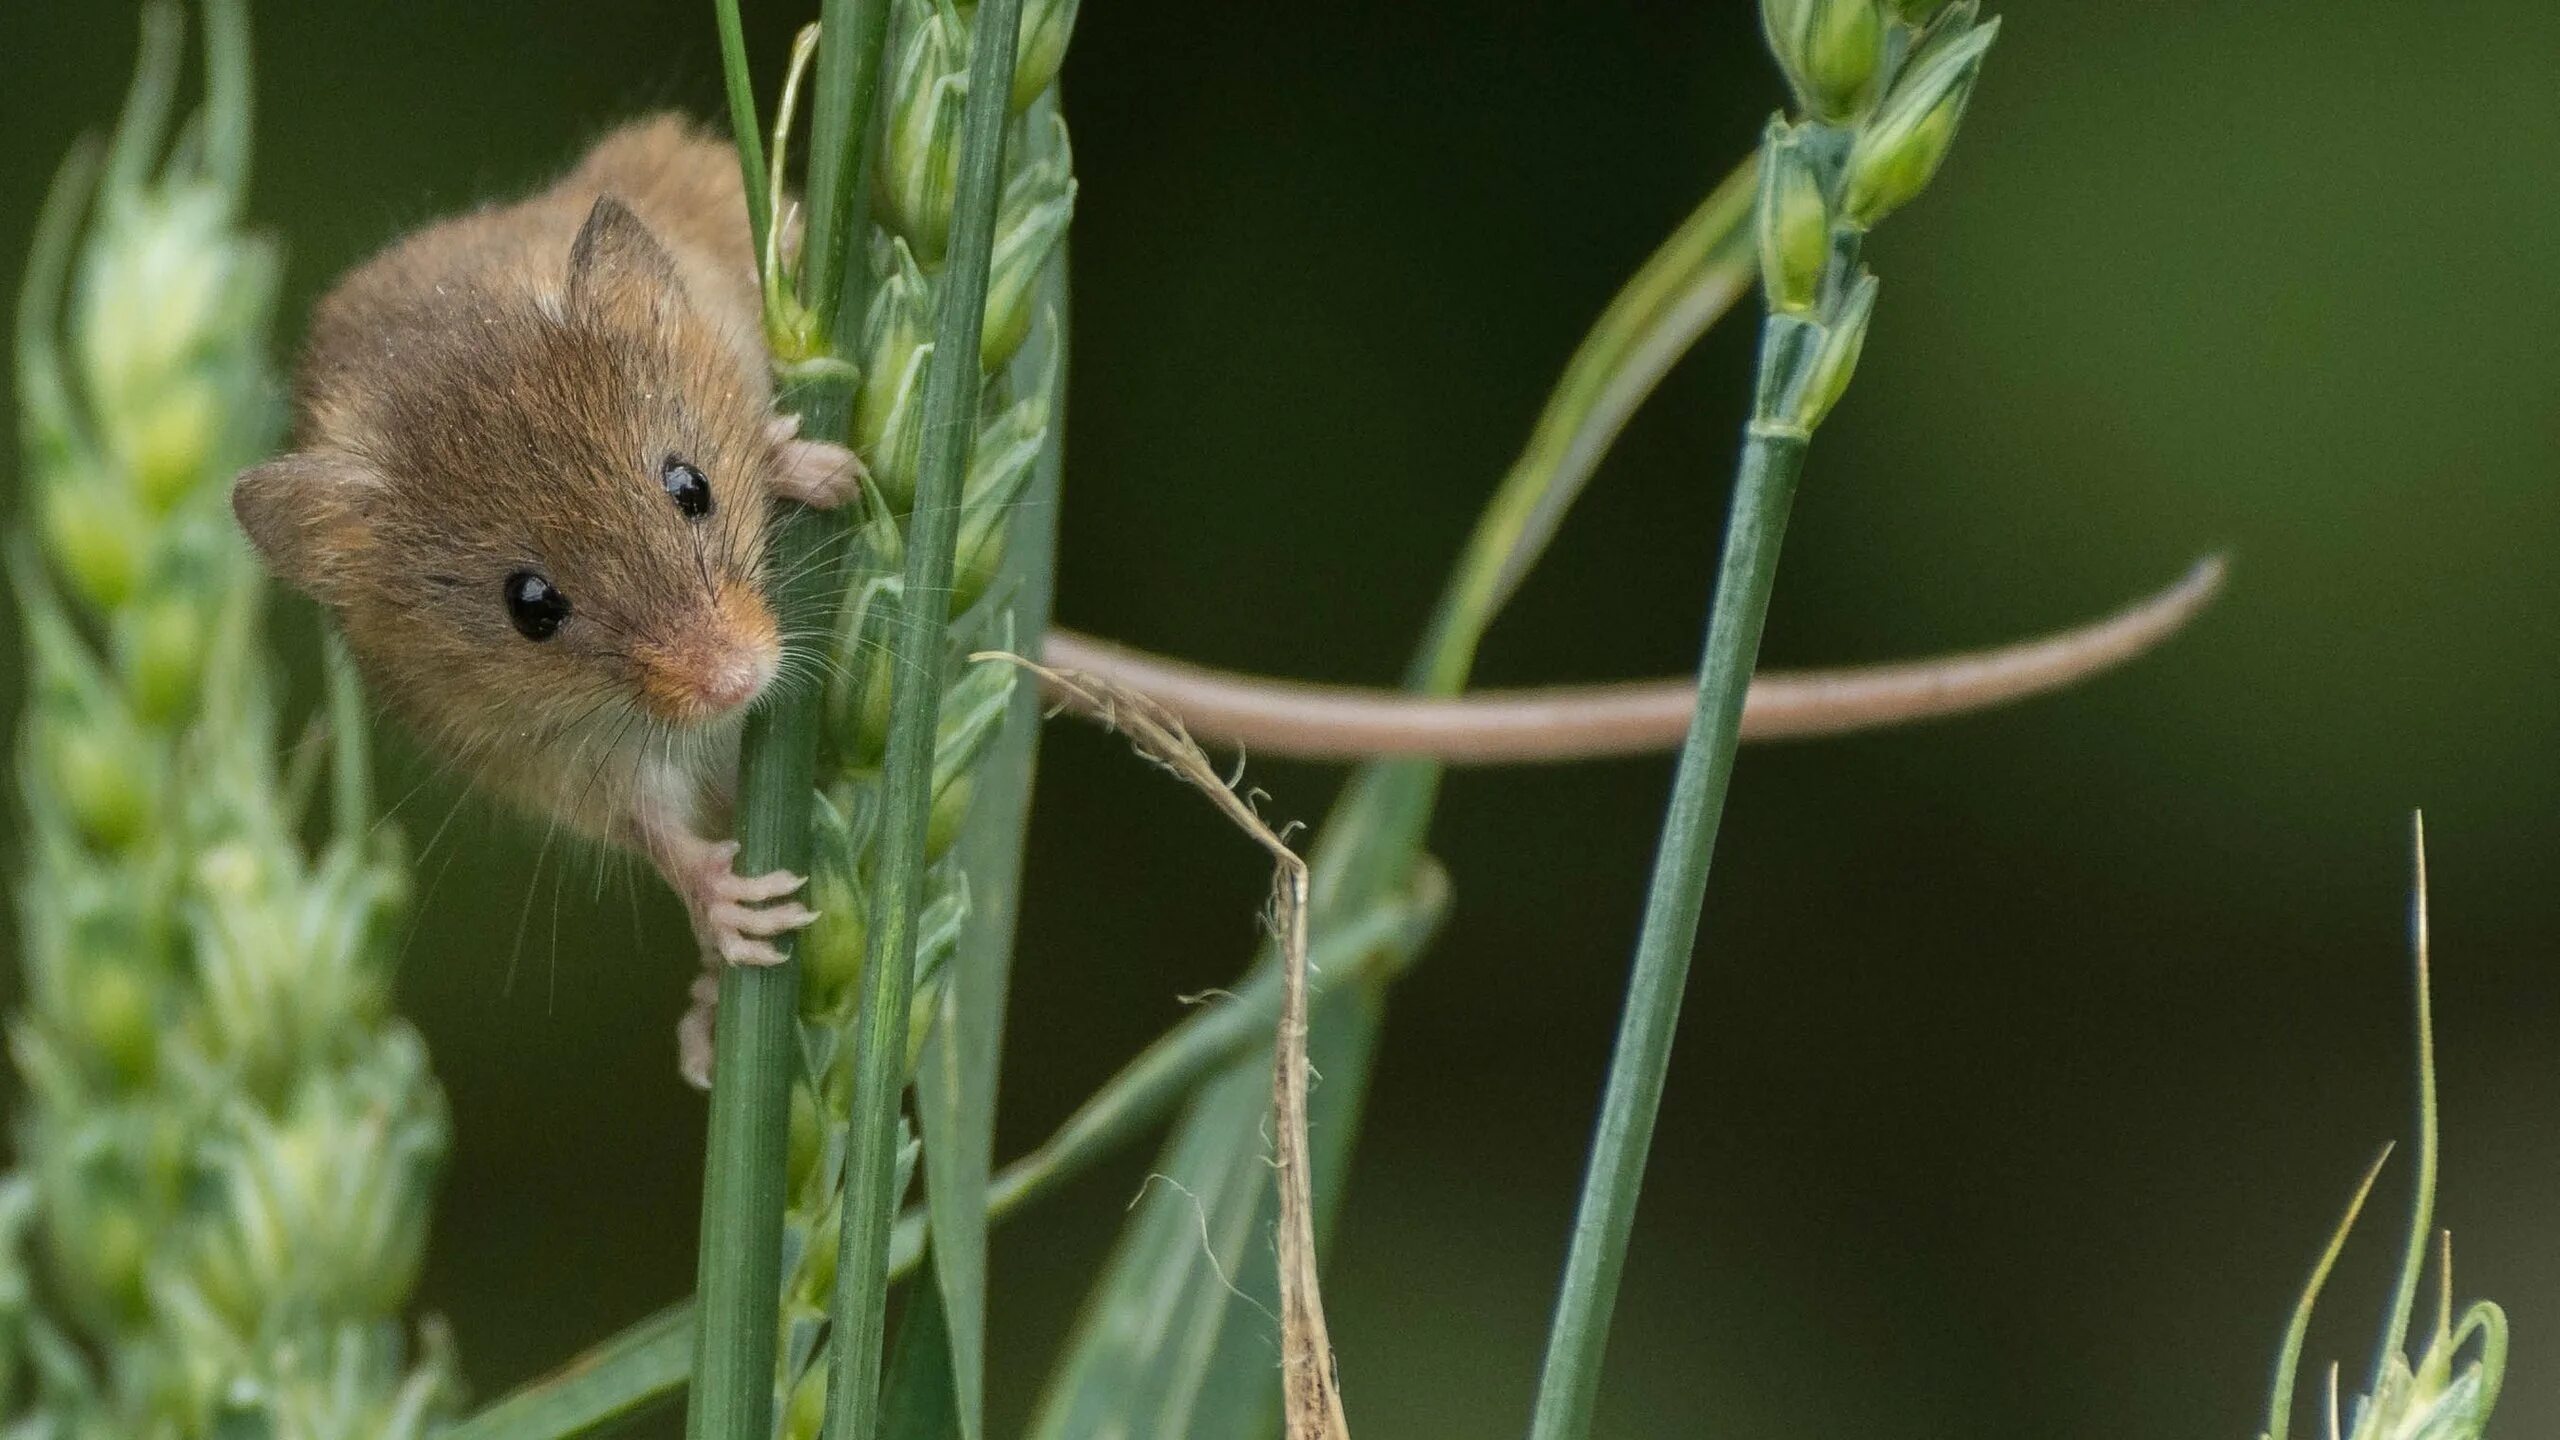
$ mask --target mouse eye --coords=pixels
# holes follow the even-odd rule
[[[568,598],[539,573],[520,570],[507,578],[504,589],[506,604],[511,620],[520,633],[530,640],[543,641],[555,634],[571,613],[571,604]]]
[[[700,470],[680,457],[671,454],[663,460],[661,470],[662,485],[682,513],[689,519],[699,519],[709,514],[714,506],[709,480]]]

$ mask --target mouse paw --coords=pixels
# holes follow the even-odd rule
[[[869,473],[858,456],[851,450],[831,442],[799,438],[797,416],[777,416],[767,427],[776,462],[769,488],[772,494],[816,509],[833,509],[852,499]]]
[[[697,1090],[709,1091],[712,1083],[718,990],[717,974],[707,972],[698,977],[691,988],[691,1004],[676,1028],[679,1075]]]
[[[786,899],[804,887],[805,878],[781,869],[757,876],[741,876],[732,868],[739,848],[736,841],[702,842],[686,858],[680,886],[697,934],[707,948],[729,964],[778,965],[785,957],[770,940],[809,925],[817,916],[804,905]]]

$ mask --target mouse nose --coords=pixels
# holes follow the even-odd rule
[[[653,639],[635,648],[644,700],[663,718],[679,723],[702,723],[730,713],[753,701],[772,680],[779,666],[779,629],[766,602],[751,589],[731,582],[721,587],[713,604],[670,636]]]

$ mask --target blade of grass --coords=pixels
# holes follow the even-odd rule
[[[1280,974],[1263,969],[1231,993],[1174,1026],[1096,1091],[1043,1142],[1004,1168],[987,1188],[987,1221],[1003,1221],[1161,1122],[1208,1076],[1224,1071],[1268,1037],[1281,1003]],[[448,1435],[448,1440],[569,1440],[634,1414],[674,1394],[686,1381],[691,1361],[694,1308],[689,1300],[652,1315],[547,1376],[506,1396]],[[1449,899],[1446,877],[1426,860],[1411,891],[1316,940],[1309,969],[1327,988],[1367,986],[1417,953],[1444,919]],[[929,1230],[926,1212],[910,1208],[893,1231],[889,1274],[903,1279],[921,1262]]]
[[[903,1314],[887,1369],[880,1435],[882,1440],[943,1440],[964,1433],[949,1355],[951,1338],[937,1290],[927,1287],[918,1292]]]
[[[332,628],[324,638],[325,704],[331,751],[331,796],[335,836],[351,839],[366,836],[373,828],[369,721],[358,672],[341,633]]]
[[[1918,194],[1942,161],[1999,26],[1965,5],[1939,15],[1944,41],[1907,77],[1889,73],[1916,38],[1898,17],[1889,36],[1842,43],[1831,58],[1869,69],[1888,92],[1875,111],[1838,124],[1773,117],[1764,133],[1755,236],[1769,299],[1755,365],[1753,417],[1745,430],[1713,592],[1692,717],[1675,772],[1535,1403],[1531,1440],[1580,1440],[1589,1433],[1610,1322],[1665,1082],[1749,687],[1774,586],[1779,552],[1809,439],[1849,384],[1867,335],[1879,283],[1859,258],[1875,221]],[[1769,33],[1793,82],[1803,89],[1797,31],[1772,23]]]
[[[917,915],[922,895],[932,776],[961,489],[975,441],[980,341],[999,189],[1020,0],[983,0],[974,19],[959,176],[934,351],[924,374],[922,444],[904,559],[904,598],[889,640],[894,683],[883,765],[886,776],[878,871],[879,910],[866,951],[843,1222],[831,1328],[830,1433],[840,1440],[869,1440],[876,1432],[894,1195],[896,1131],[910,1018]]]
[[[1755,270],[1749,231],[1757,179],[1756,156],[1740,162],[1687,217],[1614,296],[1565,367],[1526,444],[1483,514],[1459,568],[1443,594],[1409,684],[1438,693],[1462,692],[1478,639],[1530,570],[1633,413],[1668,371],[1749,287]]]
[[[715,14],[722,59],[724,84],[734,143],[738,149],[753,243],[753,254],[761,259],[767,252],[767,241],[772,222],[772,199],[756,103],[737,0],[715,0]]]
[[[1588,1433],[1602,1355],[1664,1083],[1727,787],[1739,738],[1740,716],[1774,584],[1779,550],[1806,447],[1805,436],[1755,429],[1746,441],[1714,592],[1695,715],[1675,773],[1622,1018],[1541,1379],[1532,1434],[1535,1440],[1568,1440]]]
[[[2275,1365],[2267,1424],[2260,1440],[2289,1440],[2290,1409],[2300,1360],[2314,1308],[2360,1212],[2392,1150],[2387,1144],[2369,1167],[2354,1192],[2340,1222],[2319,1257],[2291,1315]]]
[[[967,1440],[982,1434],[986,1308],[986,1236],[999,1062],[1042,707],[1034,686],[1015,689],[1003,729],[980,772],[957,854],[971,881],[971,911],[937,999],[937,1019],[927,1038],[915,1080],[941,1332],[949,1349],[958,1433]],[[997,588],[1013,594],[1013,621],[1022,635],[1040,635],[1048,626],[1064,440],[1064,413],[1052,413],[1034,479],[1012,524]],[[1068,353],[1066,269],[1063,253],[1042,282],[1044,321],[1012,363],[1018,391],[1026,391],[1055,364],[1063,396]]]
[[[2423,813],[2412,818],[2415,882],[2411,925],[2416,973],[2415,1020],[2419,1075],[2418,1147],[2409,1233],[2374,1362],[2372,1385],[2378,1387],[2392,1358],[2402,1356],[2433,1226],[2432,1211],[2438,1177],[2440,1136],[2432,1025],[2426,858]]]
[[[673,1397],[689,1371],[694,1345],[695,1306],[689,1302],[668,1307],[572,1360],[559,1371],[514,1392],[443,1434],[440,1440],[569,1440],[642,1415]]]
[[[1239,1440],[1267,1432],[1279,1404],[1270,1337],[1274,1273],[1260,1254],[1245,1266],[1249,1241],[1269,1233],[1269,1157],[1262,1130],[1272,1055],[1266,1044],[1248,1052],[1193,1098],[1156,1168],[1160,1176],[1137,1205],[1044,1400],[1033,1434],[1055,1440],[1112,1432]],[[1570,359],[1521,456],[1502,480],[1459,561],[1405,680],[1416,692],[1454,694],[1462,690],[1482,636],[1638,404],[1693,342],[1748,287],[1754,266],[1750,224],[1756,167],[1747,159],[1721,183],[1623,288]],[[1355,772],[1312,847],[1312,932],[1320,949],[1336,927],[1412,883],[1443,768],[1431,761],[1374,761]],[[1309,1060],[1324,1080],[1310,1098],[1314,1222],[1320,1249],[1336,1215],[1383,1009],[1383,975],[1360,984],[1331,986],[1310,1008]],[[1267,946],[1252,974],[1269,974]]]

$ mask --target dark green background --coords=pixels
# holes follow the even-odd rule
[[[2405,945],[2408,811],[2432,823],[2447,1154],[2441,1215],[2457,1234],[2461,1292],[2504,1302],[2518,1335],[2502,1434],[2560,1426],[2560,980],[2555,886],[2560,407],[2553,404],[2560,13],[2528,0],[2016,6],[1948,172],[1869,248],[1885,290],[1858,384],[1815,447],[1766,649],[1773,664],[1897,657],[2080,619],[2227,547],[2233,589],[2189,638],[2082,692],[1904,734],[1750,752],[1741,765],[1613,1348],[1601,1428],[1630,1437],[2252,1435],[2282,1314],[2359,1168],[2411,1122]],[[1628,270],[1749,144],[1780,93],[1740,0],[1387,6],[1089,2],[1066,77],[1082,183],[1061,612],[1070,623],[1206,660],[1343,680],[1391,678],[1466,527],[1580,330]],[[1526,1408],[1668,767],[1647,762],[1458,777],[1435,833],[1460,899],[1442,943],[1399,993],[1329,1290],[1353,1416],[1364,1439],[1517,1434]],[[439,844],[403,987],[453,1095],[459,1135],[425,1287],[485,1394],[689,1287],[702,1107],[670,1068],[688,949],[671,904],[533,876],[525,832],[468,813]],[[265,5],[257,216],[289,243],[292,306],[405,225],[538,180],[611,119],[659,104],[718,109],[708,5]],[[1200,805],[1093,734],[1054,733],[1035,830],[1001,1148],[1024,1145],[1246,954],[1260,866]],[[1671,671],[1691,659],[1743,393],[1747,326],[1726,326],[1662,388],[1486,650],[1485,679],[1513,682]],[[15,276],[42,178],[73,133],[110,113],[131,51],[123,7],[11,2],[0,13],[0,270]],[[1013,1225],[995,1254],[994,1411],[1010,1427],[1145,1165],[1135,1154]],[[2405,1192],[2398,1168],[2312,1347],[2361,1363]],[[1261,765],[1279,816],[1320,814],[1335,771]],[[807,3],[750,5],[757,55],[778,60]],[[431,782],[407,812],[422,836],[452,802]]]

